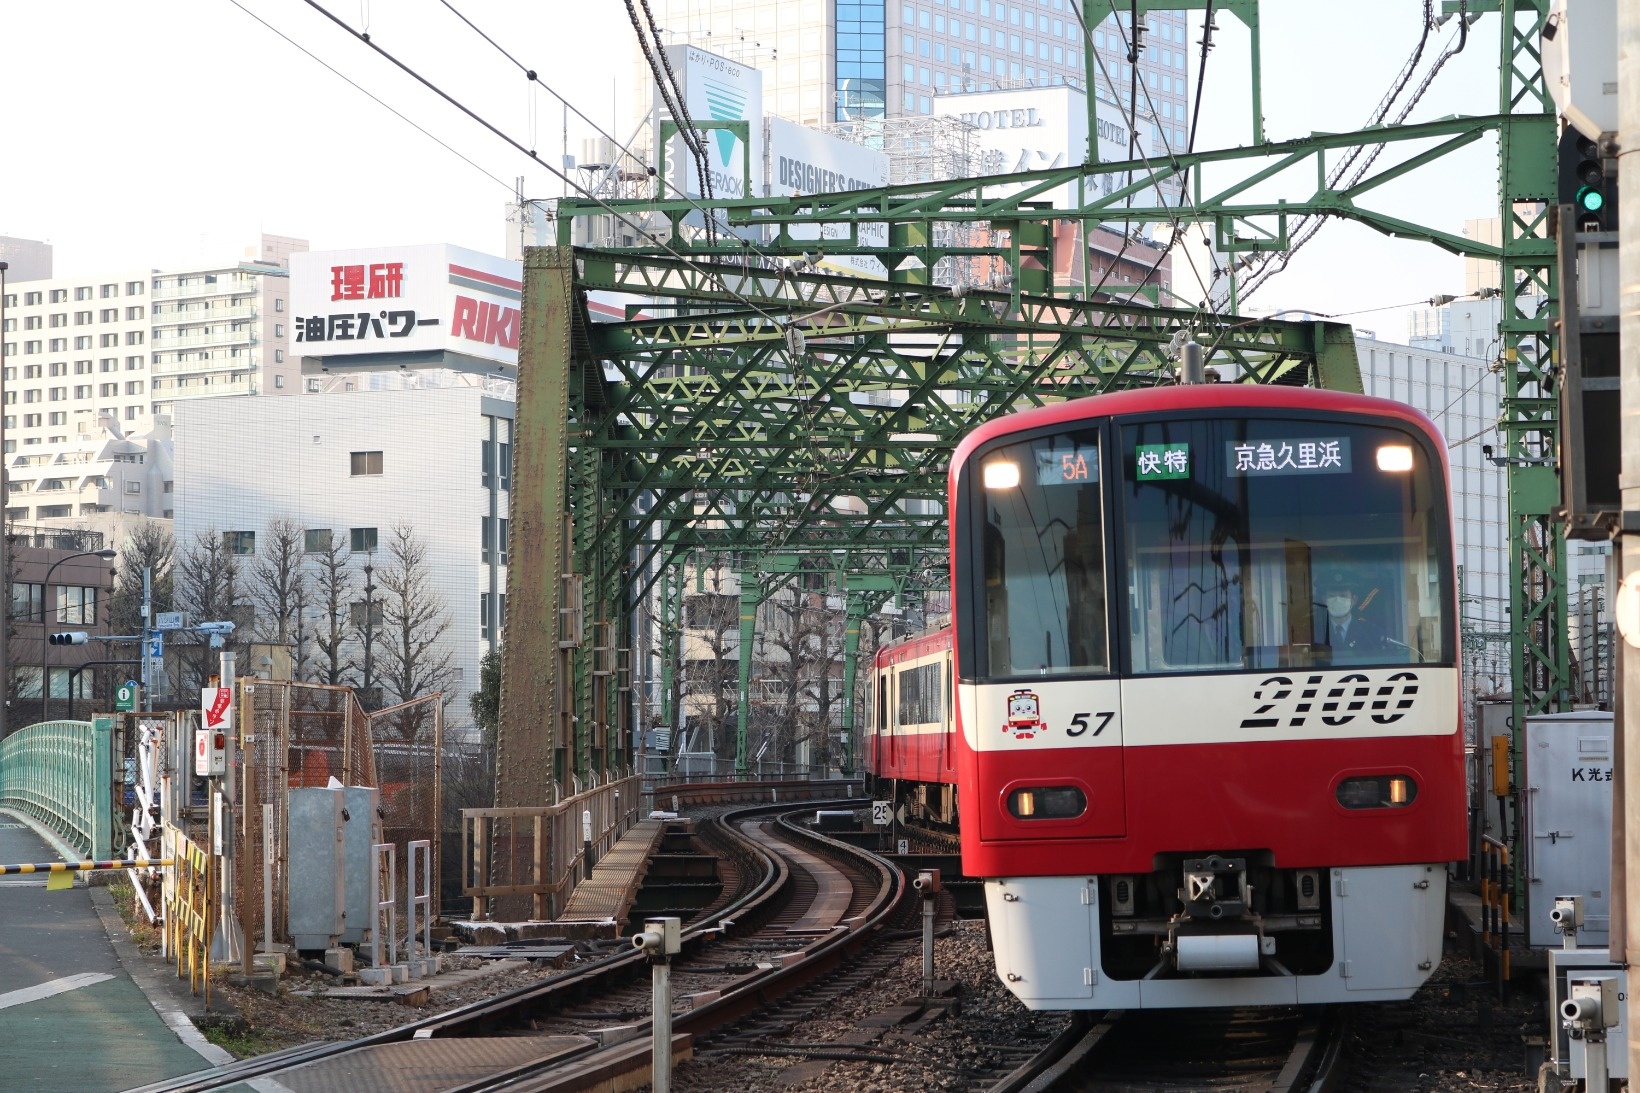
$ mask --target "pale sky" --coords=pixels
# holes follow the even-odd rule
[[[64,0],[36,3],[0,2],[0,234],[50,241],[59,275],[232,260],[263,231],[306,238],[316,250],[442,241],[493,253],[505,252],[504,207],[520,174],[528,197],[558,196],[560,181],[299,0]],[[1380,0],[1368,15],[1332,0],[1265,0],[1262,10],[1266,133],[1273,140],[1360,127],[1389,87],[1418,40],[1421,0]],[[436,0],[326,0],[326,8],[555,166],[564,148],[562,106]],[[622,0],[450,0],[504,49],[607,129],[630,87],[632,30]],[[1251,301],[1257,305],[1341,314],[1462,291],[1462,261],[1426,245],[1386,239],[1355,225],[1334,222]],[[1496,215],[1496,142],[1489,141],[1374,193],[1372,206],[1458,234],[1465,218]],[[1218,15],[1217,47],[1210,56],[1198,150],[1249,143],[1247,36],[1233,16]],[[1498,17],[1475,23],[1465,52],[1448,64],[1409,120],[1497,110]],[[282,38],[251,12],[454,148],[445,148]],[[1390,311],[1347,318],[1392,340],[1405,340],[1405,315]],[[1456,30],[1455,19],[1434,34],[1413,85]],[[1280,189],[1280,196],[1307,197],[1308,177]],[[569,152],[592,131],[572,119]]]

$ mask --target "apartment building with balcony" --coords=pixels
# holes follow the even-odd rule
[[[30,523],[48,527],[71,525],[100,533],[108,541],[117,541],[121,522],[132,517],[167,519],[172,518],[173,450],[169,420],[160,416],[144,434],[127,434],[109,413],[93,416],[80,413],[70,439],[32,446],[6,455],[7,523],[13,525]]]
[[[299,361],[290,357],[289,276],[286,268],[258,258],[208,269],[155,273],[151,279],[150,403],[153,414],[170,416],[177,402],[226,395],[265,394],[295,394],[301,390]]]
[[[216,266],[170,271],[141,268],[101,274],[22,281],[8,277],[3,301],[4,447],[6,455],[74,442],[77,423],[113,417],[127,435],[147,432],[157,417],[169,417],[177,401],[228,394],[294,394],[301,391],[299,363],[288,356],[289,276],[284,264],[290,252],[307,249],[304,241],[266,234],[244,259]]]

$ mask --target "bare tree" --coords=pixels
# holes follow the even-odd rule
[[[305,576],[303,571],[305,531],[301,525],[286,517],[274,517],[268,524],[254,560],[250,563],[245,590],[256,611],[255,635],[259,641],[285,645],[293,644],[300,621],[299,614],[304,592]]]
[[[332,532],[319,550],[308,553],[309,579],[304,584],[304,611],[313,611],[312,629],[298,634],[297,678],[304,679],[311,677],[314,681],[338,686],[345,682],[349,664],[346,648],[351,629],[349,615],[354,585],[352,556],[342,533]]]
[[[196,534],[194,541],[176,560],[175,589],[178,606],[187,611],[195,624],[208,621],[233,621],[238,629],[225,646],[243,655],[246,649],[241,634],[250,628],[254,610],[240,601],[240,560],[227,536],[213,530]],[[180,646],[181,678],[175,682],[179,690],[201,686],[216,670],[218,650],[205,642]]]
[[[388,547],[389,561],[380,574],[383,632],[380,675],[398,703],[443,690],[448,704],[455,679],[453,654],[446,636],[451,621],[447,606],[435,586],[436,576],[427,562],[427,547],[410,526],[401,523],[394,528]],[[407,739],[419,734],[432,712],[422,705],[406,712],[397,719],[399,732]]]
[[[382,642],[384,624],[383,603],[377,578],[378,569],[373,551],[367,553],[361,570],[363,599],[348,603],[348,636],[353,644],[347,663],[350,675],[347,681],[355,690],[360,703],[369,711],[384,707],[380,685],[381,671],[377,649]]]
[[[153,611],[174,611],[174,580],[175,540],[170,526],[156,521],[142,521],[124,538],[116,564],[116,583],[110,602],[109,626],[112,632],[118,634],[139,634],[146,622],[142,614],[144,572],[149,571]]]
[[[696,711],[692,720],[705,724],[710,734],[710,747],[719,757],[734,756],[734,734],[728,730],[738,690],[738,661],[730,659],[730,653],[738,650],[740,601],[738,593],[721,592],[724,557],[711,558],[706,575],[710,590],[684,596],[683,676],[686,708]],[[682,751],[684,732],[675,734],[675,749]],[[739,655],[751,656],[751,650],[742,650]]]

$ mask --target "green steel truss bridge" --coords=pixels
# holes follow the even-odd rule
[[[757,602],[784,583],[819,572],[847,599],[844,695],[850,695],[859,624],[893,595],[911,599],[946,586],[943,500],[948,458],[957,440],[978,423],[1005,412],[1126,387],[1174,382],[1179,348],[1190,337],[1206,347],[1206,364],[1239,381],[1360,389],[1352,333],[1346,324],[1283,321],[1158,306],[1129,287],[1083,300],[1052,284],[1092,227],[1201,222],[1230,256],[1285,252],[1308,217],[1350,218],[1389,235],[1503,263],[1505,401],[1500,420],[1510,461],[1510,549],[1523,574],[1510,602],[1517,714],[1560,708],[1569,698],[1564,541],[1556,519],[1554,372],[1555,248],[1544,209],[1556,199],[1556,128],[1535,47],[1548,1],[1444,4],[1446,10],[1501,19],[1498,113],[1267,143],[1256,119],[1249,147],[1017,174],[780,199],[561,201],[557,210],[561,245],[526,251],[497,805],[526,807],[557,799],[572,781],[629,764],[634,605],[647,598],[660,604],[660,632],[674,642],[682,627],[683,571],[690,559],[730,557],[741,575],[740,648],[750,648]],[[1372,210],[1373,190],[1494,135],[1500,147],[1502,245],[1489,245]],[[886,279],[834,277],[814,270],[816,251],[872,256],[888,270]],[[638,242],[622,249],[575,249],[577,221],[620,221]],[[1346,184],[1328,185],[1328,166],[1351,149],[1379,147],[1390,162]],[[1252,29],[1254,118],[1259,117],[1257,0],[1213,4]],[[740,657],[738,766],[745,770],[750,657]],[[1188,197],[1182,210],[1147,200],[1162,177],[1183,177]],[[593,321],[590,294],[630,303],[619,321]],[[1141,0],[1140,10],[1202,8],[1204,0]],[[929,271],[957,269],[977,289],[937,284]],[[1529,316],[1519,301],[1537,294],[1552,304]],[[703,208],[721,227],[702,231]]]

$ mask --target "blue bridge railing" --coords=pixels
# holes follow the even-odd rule
[[[114,822],[112,723],[101,717],[97,722],[55,721],[39,723],[20,730],[0,741],[0,806],[28,814],[59,834],[85,856],[100,860],[112,857]]]

